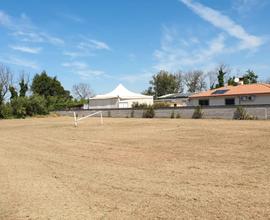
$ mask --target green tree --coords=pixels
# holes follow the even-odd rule
[[[225,76],[228,72],[226,65],[223,64],[219,66],[218,69],[217,73],[218,85],[217,83],[215,88],[217,88],[224,87],[225,83],[225,79],[224,78]]]
[[[152,76],[152,80],[149,82],[151,86],[146,91],[145,93],[148,94],[154,94],[155,97],[158,97],[166,94],[173,93],[181,92],[182,88],[181,85],[182,80],[182,76],[181,73],[175,74],[170,73],[167,71],[165,71],[161,70],[160,72]]]
[[[258,82],[257,79],[258,81],[258,75],[253,71],[249,69],[250,70],[247,70],[245,75],[243,77],[244,84],[254,84]]]
[[[258,82],[258,76],[255,72],[251,70],[247,70],[246,72],[247,73],[242,76],[244,77],[241,77],[241,80],[243,80],[243,83],[246,84],[254,84]],[[235,76],[228,78],[228,85],[232,85],[234,86],[238,85],[235,81]]]
[[[48,76],[46,72],[44,71],[40,74],[36,74],[33,79],[31,89],[35,95],[36,94],[46,97],[45,98],[52,96],[56,96],[68,98],[71,98],[70,95],[69,91],[64,90],[63,86],[61,85],[60,81],[58,81],[56,77],[52,77]]]
[[[232,78],[231,76],[228,80],[228,85],[235,86],[237,86],[237,83],[235,81],[236,77],[234,75]]]
[[[11,94],[10,98],[11,100],[18,97],[18,94],[14,86],[10,85],[9,88],[10,94]]]
[[[26,93],[28,89],[28,84],[29,83],[25,82],[24,78],[22,78],[19,83],[20,88],[19,95],[20,93],[20,97],[25,97],[26,95]]]

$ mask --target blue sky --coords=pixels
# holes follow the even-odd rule
[[[73,84],[81,82],[89,83],[96,93],[107,92],[114,88],[118,83],[122,83],[130,89],[138,92],[147,88],[151,75],[162,69],[172,71],[202,69],[205,73],[221,63],[229,64],[233,75],[238,75],[250,68],[254,70],[263,79],[270,77],[270,31],[269,27],[270,15],[270,1],[266,0],[146,0],[84,0],[80,1],[70,0],[45,0],[27,0],[23,1],[11,0],[0,0],[0,63],[7,64],[16,74],[25,69],[31,76],[45,69],[52,76],[56,75],[68,90]]]

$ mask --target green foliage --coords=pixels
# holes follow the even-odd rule
[[[238,120],[253,120],[257,119],[257,118],[249,114],[248,113],[245,108],[241,107],[243,106],[238,106],[234,113],[233,119]]]
[[[154,92],[152,87],[150,85],[150,87],[142,92],[142,94],[147,95],[149,95],[154,96],[155,94],[155,92]]]
[[[139,104],[138,102],[133,102],[132,104],[132,108],[135,109],[144,109],[148,107],[149,106],[145,103],[143,103]]]
[[[162,108],[166,108],[171,107],[170,103],[166,102],[155,102],[153,105],[154,108],[157,109]]]
[[[28,101],[26,97],[18,97],[11,100],[12,113],[15,118],[25,118],[27,115],[27,111],[26,111],[28,103]]]
[[[31,88],[34,94],[37,94],[46,98],[51,96],[56,97],[54,96],[62,97],[71,98],[69,92],[69,91],[64,90],[63,86],[61,85],[60,81],[58,81],[56,77],[52,77],[48,76],[46,72],[44,71],[40,74],[41,75],[37,74],[34,76]]]
[[[12,108],[10,104],[11,103],[8,103],[0,105],[0,119],[8,119],[13,117],[12,110]]]
[[[143,118],[154,118],[155,114],[155,110],[154,110],[153,106],[148,106],[145,110],[144,108],[143,114]]]
[[[11,100],[18,97],[18,94],[15,88],[15,87],[10,85],[9,88],[10,94],[11,94],[10,98]]]
[[[167,108],[170,107],[170,103],[164,102],[155,102],[152,107],[155,109],[163,108]],[[145,103],[143,103],[139,104],[138,102],[134,102],[132,105],[132,108],[135,109],[145,109],[149,107],[150,106]]]
[[[171,113],[171,114],[170,118],[173,119],[175,118],[175,114],[173,110]]]
[[[236,78],[234,75],[232,78],[231,76],[228,80],[228,85],[235,86],[239,85],[235,82],[235,78]]]
[[[247,70],[245,75],[243,76],[244,84],[252,84],[257,83],[258,76],[255,72],[251,70]]]
[[[163,70],[161,71],[155,75],[153,75],[152,80],[149,82],[151,86],[144,92],[146,94],[153,95],[156,97],[171,93],[176,93],[182,90],[183,89],[182,84],[182,75],[180,74],[173,74]]]
[[[192,117],[194,119],[201,119],[203,116],[203,112],[201,106],[197,106],[194,111]]]
[[[20,89],[19,93],[21,98],[22,97],[25,97],[26,95],[26,93],[28,89],[28,83],[24,81],[23,77],[19,83]]]
[[[225,83],[224,82],[224,78],[227,73],[226,69],[225,71],[225,66],[223,65],[221,65],[218,70],[218,74],[217,79],[218,77],[218,83],[215,88],[217,88],[224,87]]]
[[[42,96],[33,95],[28,99],[28,103],[26,109],[26,111],[27,115],[31,116],[36,115],[45,115],[49,113],[48,109],[46,105],[46,99]]]
[[[247,73],[243,75],[242,79],[244,84],[253,84],[258,83],[258,76],[255,72],[251,70],[247,70],[246,72]],[[234,76],[232,77],[230,77],[228,81],[228,85],[231,85],[235,86],[239,85],[235,82],[235,78],[237,77]]]
[[[3,92],[3,88],[0,83],[0,105],[2,105],[4,101],[4,95],[2,94]]]

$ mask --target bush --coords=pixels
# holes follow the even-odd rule
[[[171,117],[171,119],[175,118],[175,114],[173,110],[171,113],[170,119]]]
[[[8,103],[0,105],[0,119],[8,119],[13,117],[12,112],[12,108],[10,104],[11,103]]]
[[[176,118],[181,118],[181,117],[180,113],[177,113]]]
[[[27,115],[27,111],[26,111],[28,103],[26,102],[28,102],[27,97],[19,97],[15,98],[11,101],[12,113],[14,117],[19,118],[25,118]]]
[[[149,106],[144,110],[143,114],[143,118],[154,118],[155,114],[155,112],[153,106]]]
[[[143,103],[139,104],[138,102],[133,102],[132,104],[132,108],[135,109],[145,109],[149,106],[145,103]]]
[[[248,113],[245,108],[241,107],[243,106],[238,106],[235,111],[234,114],[233,119],[238,120],[253,120],[257,119],[257,118],[249,114]]]
[[[153,106],[155,109],[162,108],[166,108],[171,107],[171,104],[167,102],[157,102],[156,103],[155,102]]]
[[[193,115],[192,116],[193,119],[201,119],[203,116],[203,112],[201,108],[201,106],[197,106],[194,111]]]
[[[36,115],[44,115],[49,113],[49,112],[46,105],[46,99],[42,96],[34,95],[29,98],[28,103],[26,109],[26,111],[27,115],[31,116]]]

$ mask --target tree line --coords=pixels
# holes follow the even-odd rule
[[[167,94],[178,93],[182,93],[186,92],[189,93],[193,93],[203,91],[209,89],[214,89],[222,87],[228,85],[236,86],[237,84],[235,81],[236,76],[231,76],[231,70],[226,64],[221,64],[211,71],[205,73],[201,70],[189,71],[185,73],[180,71],[176,73],[172,73],[167,71],[162,70],[155,74],[149,82],[150,86],[142,93],[148,95],[152,95],[156,98]],[[258,75],[254,71],[249,69],[245,73],[241,75],[241,80],[242,78],[244,84],[250,84],[258,82]]]
[[[35,75],[31,82],[28,75],[24,73],[21,73],[15,84],[13,75],[14,76],[10,69],[7,66],[0,64],[0,118],[25,118],[26,116],[41,115],[47,114],[51,111],[68,109],[82,106],[91,95],[92,91],[88,84],[81,83],[73,86],[73,93],[74,97],[71,96],[70,91],[64,89],[60,81],[55,77],[50,76],[44,71]]]
[[[49,76],[45,71],[36,74],[31,81],[29,75],[22,72],[16,82],[14,82],[13,74],[7,66],[0,64],[0,118],[25,118],[26,116],[41,115],[47,114],[51,111],[69,109],[82,106],[94,94],[89,85],[85,83],[81,83],[77,84],[72,87],[72,96],[70,91],[64,89],[60,81],[55,77]],[[193,71],[172,73],[167,71],[162,70],[152,76],[152,78],[149,83],[150,85],[142,94],[152,95],[156,98],[163,95],[174,93],[193,93],[202,91],[208,89],[214,89],[229,85],[235,86],[238,84],[235,81],[236,76],[232,75],[230,68],[226,65],[222,64],[205,74],[202,70],[195,70]],[[243,74],[241,76],[244,84],[258,83],[258,76],[253,70],[248,70]]]

